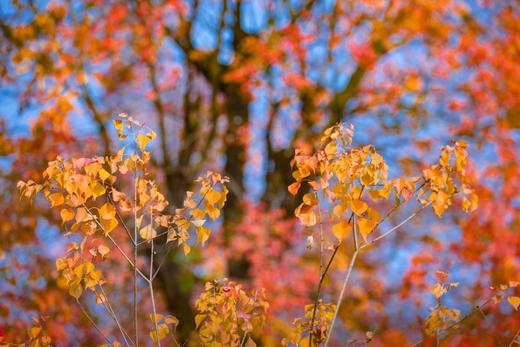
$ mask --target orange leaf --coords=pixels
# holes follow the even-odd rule
[[[520,305],[520,297],[516,296],[511,296],[507,298],[508,302],[512,305],[516,312],[519,309]]]
[[[301,182],[294,182],[293,184],[289,185],[288,190],[289,191],[291,195],[295,196],[298,192],[301,186]]]
[[[354,213],[359,216],[360,216],[367,210],[368,206],[364,201],[356,199],[351,201],[351,208]]]

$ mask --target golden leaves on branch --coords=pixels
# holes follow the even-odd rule
[[[381,155],[378,154],[373,146],[352,147],[353,126],[346,128],[340,123],[324,131],[320,148],[312,154],[297,149],[291,164],[294,170],[292,175],[295,180],[287,189],[294,196],[304,187],[309,191],[303,195],[302,201],[295,210],[295,215],[304,226],[310,227],[318,224],[321,207],[333,213],[324,213],[331,225],[332,233],[339,243],[350,234],[352,217],[356,216],[357,229],[365,241],[383,220],[375,204],[381,200],[388,200],[393,196],[395,208],[409,201],[419,188],[418,199],[422,204],[431,203],[435,214],[440,217],[452,203],[455,194],[462,193],[462,207],[464,211],[471,212],[477,207],[478,198],[471,188],[466,171],[468,156],[466,143],[462,141],[456,143],[452,146],[443,147],[439,162],[424,171],[421,186],[417,187],[420,177],[399,177],[388,181],[388,167]],[[327,220],[321,219],[321,223]]]
[[[312,346],[320,346],[325,340],[333,318],[336,305],[323,303],[323,301],[319,300],[316,307],[316,312],[314,321],[312,324],[312,320],[314,312],[314,304],[305,305],[305,312],[303,317],[295,319],[293,326],[289,333],[289,336],[283,339],[282,345],[287,346],[291,345],[300,346],[308,346],[309,338],[311,334]]]
[[[77,299],[80,297],[85,289],[89,289],[94,290],[94,287],[100,283],[102,275],[101,271],[97,269],[92,261],[84,261],[77,250],[72,253],[72,255],[63,257],[56,260],[56,269],[61,273],[57,283],[68,290],[69,294]]]
[[[447,146],[443,147],[438,164],[433,165],[422,172],[430,190],[430,195],[422,199],[423,203],[431,202],[433,210],[438,217],[441,217],[452,203],[453,198],[457,193],[462,193],[462,207],[465,212],[470,213],[477,209],[478,197],[471,188],[469,184],[470,180],[466,173],[467,162],[468,154],[466,149],[468,144],[464,141],[460,141],[451,146]]]
[[[295,214],[304,226],[314,226],[317,222],[317,207],[322,199],[325,204],[332,207],[332,212],[329,216],[329,220],[333,223],[332,232],[340,243],[349,233],[352,228],[350,215],[356,214],[359,229],[364,239],[381,220],[376,210],[363,199],[363,194],[368,191],[370,197],[373,201],[383,198],[387,199],[392,186],[387,181],[387,166],[383,159],[375,150],[374,146],[366,146],[358,148],[351,148],[354,132],[352,126],[346,128],[339,124],[326,130],[321,140],[321,149],[312,155],[297,150],[292,163],[296,170],[292,174],[297,181],[289,186],[289,190],[294,196],[304,183],[308,183],[311,192],[304,194],[302,203],[295,209]]]
[[[520,286],[520,281],[509,281],[509,283],[499,285],[495,287],[490,288],[498,292],[494,297],[493,295],[493,300],[495,304],[500,303],[506,296],[508,304],[517,312],[520,308],[520,297],[515,295],[508,295],[508,292],[515,289]]]
[[[189,253],[191,248],[188,242],[190,235],[190,230],[194,230],[197,244],[202,245],[207,241],[210,235],[210,229],[204,226],[207,219],[214,220],[218,219],[225,204],[227,198],[228,190],[226,184],[230,179],[219,174],[219,173],[208,171],[204,177],[199,177],[196,181],[199,189],[195,192],[188,191],[185,198],[182,209],[177,209],[175,214],[171,219],[168,229],[167,242],[173,241],[177,241],[178,245],[182,246],[185,254]]]
[[[170,333],[174,334],[177,326],[179,325],[179,320],[172,315],[163,316],[162,314],[156,314],[150,313],[149,317],[152,323],[153,329],[149,334],[155,344],[167,337]],[[157,323],[157,330],[155,330],[155,323]]]
[[[265,299],[265,295],[263,291],[254,291],[248,292],[235,282],[224,279],[222,283],[214,282],[207,282],[203,291],[196,302],[196,307],[197,313],[195,317],[196,328],[199,334],[200,341],[206,346],[218,345],[231,346],[239,346],[245,334],[252,335],[255,330],[259,328],[265,323],[267,311],[269,306]],[[249,345],[254,345],[252,339]]]
[[[65,159],[59,156],[53,161],[49,162],[40,183],[31,180],[17,183],[23,199],[33,200],[37,192],[43,192],[43,196],[50,202],[51,207],[56,207],[67,234],[78,233],[82,240],[79,244],[75,242],[69,242],[66,255],[56,261],[56,267],[59,273],[58,284],[76,299],[80,298],[87,289],[93,292],[97,303],[105,303],[107,299],[101,290],[102,272],[96,267],[110,255],[110,249],[99,240],[110,240],[126,258],[124,251],[119,245],[117,240],[120,234],[110,235],[121,224],[125,229],[135,248],[160,236],[166,236],[168,242],[177,241],[186,254],[191,250],[190,240],[199,245],[204,245],[211,233],[205,221],[218,219],[225,204],[228,192],[226,185],[229,179],[209,170],[206,175],[197,179],[198,190],[187,193],[183,208],[176,209],[174,214],[165,213],[168,202],[147,170],[150,154],[147,150],[148,145],[156,136],[153,131],[131,117],[121,114],[113,123],[119,139],[124,140],[124,144],[113,156],[100,156],[89,158]],[[153,317],[159,322],[157,331],[153,331],[149,334],[155,342],[162,339],[179,323],[174,316],[158,316]],[[133,218],[134,227],[138,230],[137,240],[133,239],[124,221]],[[132,193],[128,195],[114,187],[120,188],[131,182]]]
[[[461,315],[459,310],[455,309],[449,309],[441,304],[441,298],[452,289],[458,287],[460,283],[454,282],[446,282],[448,275],[448,273],[441,271],[437,271],[437,276],[439,279],[439,283],[437,283],[432,287],[431,292],[435,298],[437,303],[434,307],[430,309],[430,313],[425,322],[425,329],[427,334],[431,336],[437,336],[441,334],[453,324],[459,321]]]
[[[52,345],[52,341],[50,336],[45,333],[45,324],[46,322],[44,318],[32,317],[33,325],[30,329],[27,330],[27,333],[29,341],[28,346],[35,347],[35,346],[40,347],[47,347]],[[5,342],[0,339],[0,343]],[[11,344],[7,344],[6,346],[11,346]],[[27,344],[21,344],[24,346]]]

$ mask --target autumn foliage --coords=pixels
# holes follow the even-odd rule
[[[0,2],[0,346],[512,346],[520,344],[520,146],[520,8],[516,1],[417,0],[295,1],[254,0],[32,1]]]

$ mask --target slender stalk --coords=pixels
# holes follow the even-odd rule
[[[108,233],[106,231],[102,225],[101,225],[96,216],[94,216],[88,207],[84,204],[83,205],[83,206],[87,211],[89,215],[95,222],[103,232],[106,236],[114,245],[120,253],[126,260],[138,273],[145,281],[148,281],[148,279],[136,266],[128,256],[122,249],[113,237]]]
[[[322,217],[320,200],[318,198],[318,212],[319,224],[320,238],[319,242],[320,266],[320,277],[321,277],[323,273],[324,259],[324,241],[323,224]]]
[[[431,201],[417,210],[404,220],[397,225],[393,227],[389,230],[380,235],[369,242],[364,244],[360,246],[360,250],[371,245],[393,233],[395,231],[401,227],[415,217],[422,211],[430,205],[431,205]]]
[[[87,311],[83,306],[79,300],[80,299],[76,299],[76,301],[80,308],[82,312],[86,317],[94,328],[106,342],[110,345],[112,345],[112,341],[103,333],[92,318]]]
[[[345,291],[353,269],[357,256],[359,252],[359,249],[356,249],[353,254],[347,271],[345,277],[341,290],[339,295],[334,313],[326,339],[324,346],[327,346],[331,336],[332,336],[334,324],[338,314]],[[356,225],[354,222],[354,234],[356,229]]]
[[[155,335],[158,347],[161,347],[161,343],[159,335],[158,326],[156,315],[157,315],[154,295],[153,282],[153,275],[154,253],[154,240],[152,237],[151,242],[150,267],[149,272],[149,282],[148,280],[150,292],[152,304],[153,316],[153,321],[155,328]],[[150,223],[153,231],[153,214],[150,208]]]
[[[240,347],[244,347],[244,343],[245,344],[248,333],[246,332],[245,332],[241,341],[240,346]]]
[[[508,346],[508,347],[512,347],[513,345],[518,344],[517,338],[520,336],[520,329],[517,330],[517,331],[510,342]]]
[[[321,290],[325,276],[329,269],[331,264],[335,257],[341,243],[339,243],[335,248],[323,273],[321,273],[321,258],[320,261],[320,280],[318,286],[317,294],[315,298],[312,317],[311,319],[310,330],[308,345],[312,347],[312,331],[314,327],[314,323],[316,315],[318,301],[320,300]],[[359,195],[360,199],[366,186],[362,185]],[[355,214],[352,212],[349,218],[348,222],[349,226]],[[320,213],[320,224],[321,222],[321,211]],[[357,248],[357,242],[356,245]]]
[[[138,249],[137,242],[138,235],[137,226],[137,171],[134,171],[134,200],[133,209],[134,221],[133,256],[134,269],[133,274],[133,301],[134,339],[137,347],[139,346],[138,325],[138,319],[137,296],[137,247]]]
[[[325,277],[328,272],[329,269],[331,264],[334,259],[337,252],[340,246],[340,244],[338,244],[334,249],[332,254],[320,278],[320,280],[318,286],[317,293],[314,301],[313,314],[311,320],[310,329],[309,340],[308,345],[312,347],[312,332],[316,315],[317,307]]]
[[[141,272],[128,256],[120,247],[114,239],[110,234],[107,234],[107,238],[115,245],[118,250],[123,256],[127,261],[142,278],[147,282],[149,281],[149,280],[146,275]]]
[[[119,321],[115,312],[111,304],[108,296],[104,290],[101,284],[98,284],[104,299],[103,302],[104,306],[108,313],[114,321],[116,324],[124,340],[126,345],[128,346],[130,345],[128,341],[129,339],[131,343],[132,341],[132,345],[135,345],[128,334],[124,329]],[[128,340],[127,339],[128,336]]]
[[[400,223],[373,240],[372,241],[361,246],[354,252],[346,274],[342,288],[339,296],[331,325],[328,333],[326,339],[324,346],[327,346],[332,334],[335,321],[342,302],[346,286],[347,286],[353,267],[358,255],[359,251],[367,247],[384,238],[397,230],[416,216],[430,204],[430,203],[424,205],[413,213],[408,217]],[[356,225],[354,222],[354,236],[356,232]]]
[[[129,229],[124,221],[124,220],[120,213],[116,203],[114,202],[110,196],[110,194],[109,192],[106,196],[110,203],[114,206],[116,213],[116,215],[121,223],[125,230],[133,245],[134,243],[135,245],[135,240],[132,236]]]

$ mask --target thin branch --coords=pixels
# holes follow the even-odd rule
[[[344,282],[338,299],[334,315],[324,346],[327,346],[332,334],[335,321],[340,308],[346,286],[348,283],[354,263],[360,250],[382,239],[397,230],[416,216],[420,212],[430,205],[430,203],[424,205],[400,223],[386,232],[381,235],[370,242],[365,244],[361,246],[355,251],[353,255],[347,272],[345,276]],[[354,235],[356,231],[356,225],[354,222]],[[420,188],[416,189],[417,192]]]
[[[99,287],[103,296],[104,301],[103,299],[102,301],[104,305],[105,308],[116,324],[127,346],[129,346],[130,345],[128,341],[129,339],[133,346],[135,346],[135,344],[128,334],[122,326],[118,319],[116,314],[111,304],[108,296],[104,290],[101,284],[98,284]],[[128,336],[128,340],[127,339]]]
[[[146,275],[142,273],[132,261],[121,248],[109,233],[107,236],[111,242],[115,245],[118,250],[132,267],[134,267],[135,271],[146,281],[148,282],[148,279]]]
[[[137,171],[134,171],[134,202],[133,206],[134,222],[134,231],[133,254],[133,263],[137,266],[137,237],[138,239],[137,225]],[[137,297],[137,269],[134,265],[133,278],[133,304],[134,326],[134,339],[137,347],[139,345],[138,330],[138,320]]]
[[[78,299],[76,299],[76,301],[80,308],[82,312],[86,317],[94,328],[101,336],[110,346],[112,345],[112,341],[103,333],[89,314]]]
[[[110,193],[109,193],[106,195],[110,203],[114,206],[116,213],[117,216],[125,230],[130,239],[133,245],[134,243],[135,245],[135,241],[130,232],[130,231],[120,213],[117,205],[112,199],[110,196]]]
[[[371,241],[360,246],[360,249],[362,249],[369,246],[386,237],[391,234],[398,229],[408,222],[416,216],[422,211],[426,208],[431,205],[431,201],[427,203],[413,213],[399,224],[393,227],[389,230],[380,235]]]
[[[515,344],[519,344],[517,340],[517,339],[520,335],[520,328],[519,328],[513,337],[508,346],[509,347],[511,347],[515,345]]]
[[[313,310],[313,314],[311,319],[309,339],[308,345],[312,347],[312,331],[314,327],[314,323],[317,309],[318,302],[320,298],[321,290],[325,276],[329,269],[331,264],[334,259],[341,244],[340,242],[335,248],[327,265],[325,270],[321,276],[319,281],[317,294],[315,298]],[[362,185],[359,195],[360,199],[366,186]],[[349,218],[348,222],[349,226],[355,214],[352,212]]]
[[[90,216],[100,228],[106,236],[114,245],[127,261],[141,276],[145,281],[148,281],[148,279],[137,267],[128,256],[122,249],[116,241],[104,228],[100,223],[97,218],[93,215],[89,208],[84,204],[82,206],[85,208]]]
[[[318,200],[318,211],[320,239],[319,240],[320,263],[320,269],[319,267],[320,273],[320,279],[323,273],[324,257],[324,241],[323,224],[321,210],[321,206],[319,198]]]
[[[153,321],[155,328],[155,336],[158,346],[161,347],[161,343],[158,328],[156,308],[153,285],[153,274],[154,252],[154,240],[152,237],[151,241],[150,262],[149,277],[150,275],[149,282],[149,286],[152,304],[153,316]],[[151,207],[150,209],[150,226],[153,231],[153,215]]]
[[[324,346],[326,347],[332,335],[335,321],[337,317],[345,291],[353,269],[357,256],[359,252],[359,249],[356,249],[353,254],[347,271],[345,277],[339,296],[337,302],[332,321],[331,321],[329,330],[327,334],[326,339]],[[354,222],[354,234],[356,229],[356,225]]]
[[[320,278],[320,280],[318,286],[317,293],[315,298],[314,303],[313,313],[310,326],[310,330],[311,332],[309,336],[309,341],[308,345],[312,347],[312,332],[314,324],[317,309],[317,305],[320,297],[321,291],[324,281],[326,274],[327,274],[331,264],[334,259],[339,248],[341,244],[337,244],[339,245],[336,245],[330,258]]]

